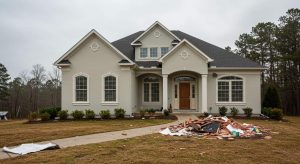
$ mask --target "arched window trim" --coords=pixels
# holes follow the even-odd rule
[[[118,75],[114,73],[110,72],[109,73],[103,74],[102,77],[102,89],[101,87],[102,92],[101,90],[102,96],[102,104],[107,105],[118,105],[119,101],[118,103],[118,90],[119,86],[118,83],[119,85],[118,80]],[[105,101],[105,78],[109,76],[112,76],[116,78],[116,101]]]
[[[246,104],[246,93],[245,95],[246,91],[245,89],[246,83],[245,78],[242,76],[233,74],[229,74],[227,75],[223,75],[217,78],[216,81],[216,104],[220,104],[218,105],[225,104],[235,104],[242,105]],[[229,85],[229,101],[218,101],[218,82],[221,81],[242,81],[243,87],[243,101],[232,101],[232,99],[231,82]],[[229,80],[223,79],[220,79],[228,76],[234,76],[240,78],[242,79],[233,80]]]
[[[74,74],[73,77],[73,100],[72,104],[75,105],[89,105],[89,84],[90,86],[89,81],[89,75],[85,73],[81,72],[80,73]],[[76,77],[78,77],[79,76],[83,76],[87,78],[87,101],[76,101]]]

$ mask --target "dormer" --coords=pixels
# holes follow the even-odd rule
[[[153,24],[144,32],[131,43],[131,44],[135,49],[135,60],[138,61],[157,61],[160,57],[164,55],[180,42],[180,39],[176,36],[169,30],[163,25],[159,22],[157,21]]]

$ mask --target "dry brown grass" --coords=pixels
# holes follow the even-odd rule
[[[284,122],[257,120],[237,120],[240,122],[254,123],[272,129],[273,132],[279,132],[279,134],[273,134],[271,140],[256,140],[244,139],[232,141],[214,140],[192,138],[163,136],[159,134],[149,135],[130,139],[113,141],[104,143],[73,147],[57,150],[51,150],[6,160],[0,161],[0,163],[300,163],[300,117],[288,117],[289,122]]]
[[[151,120],[109,120],[101,121],[97,120],[85,121],[77,121],[59,122],[55,122],[32,124],[27,124],[25,120],[20,120],[4,121],[0,121],[0,147],[7,146],[12,146],[17,145],[23,143],[28,143],[42,141],[50,140],[69,137],[89,134],[96,133],[129,129],[148,126],[167,123],[174,121],[174,120],[149,119]]]

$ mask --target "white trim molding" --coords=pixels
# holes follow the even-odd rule
[[[105,42],[108,46],[109,47],[119,55],[123,58],[129,61],[129,63],[134,64],[132,65],[136,64],[132,61],[126,56],[116,48],[105,38],[99,33],[94,29],[93,29],[87,34],[78,42],[62,56],[56,61],[53,64],[56,66],[60,66],[57,64],[66,58],[78,47],[93,34],[94,34],[101,40]]]
[[[232,74],[225,74],[227,75],[223,75],[217,78],[216,79],[216,105],[220,106],[221,105],[246,105],[246,81],[244,77],[240,75]],[[231,82],[229,84],[229,101],[218,101],[218,82],[220,81],[242,81],[243,87],[243,101],[232,101],[232,91]],[[220,80],[221,78],[226,77],[228,76],[232,76],[237,77],[243,79],[241,80]]]
[[[75,105],[89,105],[89,84],[90,86],[89,79],[89,75],[87,73],[79,72],[81,73],[74,74],[72,78],[73,79],[72,82],[73,80],[72,97],[74,98],[72,98],[73,100],[72,104]],[[87,78],[87,101],[76,101],[76,77],[78,77],[79,76],[83,76]]]
[[[102,75],[102,85],[101,89],[102,97],[101,104],[103,105],[107,105],[112,106],[117,105],[119,104],[118,97],[118,90],[119,86],[118,79],[118,74],[112,73],[113,72],[109,72],[107,73]],[[116,101],[105,101],[105,77],[109,77],[107,76],[112,76],[116,78]]]
[[[139,44],[135,44],[136,40],[137,41],[143,36],[148,33],[151,29],[157,25],[158,25],[168,32],[168,33],[176,39],[180,41],[182,40],[180,39],[169,30],[163,25],[159,22],[157,21],[153,24],[145,31],[132,42],[131,45],[141,45]]]
[[[190,46],[193,47],[191,48],[197,51],[197,52],[207,60],[207,62],[211,62],[214,60],[210,58],[210,57],[200,50],[187,40],[185,39],[182,40],[182,41],[173,48],[167,53],[160,58],[159,61],[160,62],[162,62],[164,58],[165,58],[171,54],[177,50],[175,49],[178,49],[181,45],[185,43]]]

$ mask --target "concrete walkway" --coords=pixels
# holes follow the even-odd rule
[[[50,143],[49,142],[57,144],[60,148],[64,148],[81,145],[96,143],[100,143],[103,142],[129,138],[146,135],[150,134],[157,133],[162,129],[160,128],[165,128],[171,125],[177,124],[186,120],[190,119],[197,119],[196,115],[191,115],[177,114],[178,120],[174,122],[166,124],[145,127],[133,129],[117,131],[101,133],[94,134],[81,136],[77,136],[73,137],[60,139],[41,142],[38,143],[45,143]],[[3,159],[10,158],[18,156],[19,155],[3,152],[1,148],[0,151],[0,159]]]

